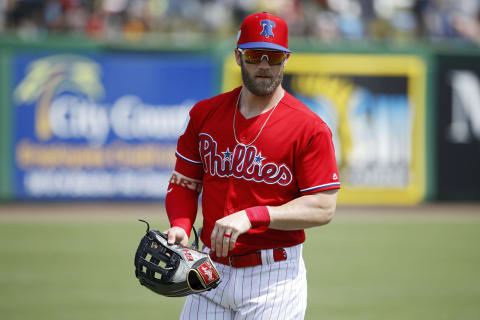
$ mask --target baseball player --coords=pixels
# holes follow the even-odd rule
[[[265,12],[250,15],[244,19],[239,32],[235,57],[242,74],[242,86],[231,91],[197,103],[190,112],[190,118],[185,131],[178,140],[175,169],[171,178],[166,199],[166,209],[172,227],[166,231],[170,245],[177,241],[186,245],[196,216],[198,196],[202,190],[203,225],[201,239],[223,278],[217,289],[187,297],[180,319],[304,319],[307,297],[306,271],[302,257],[302,244],[305,239],[304,229],[327,224],[335,212],[337,193],[340,185],[330,130],[320,118],[282,88],[283,72],[291,52],[288,48],[288,27],[283,19]]]

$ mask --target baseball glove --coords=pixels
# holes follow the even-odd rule
[[[198,236],[194,228],[195,240],[191,247],[186,247],[177,243],[170,245],[167,244],[167,235],[156,230],[151,230],[147,221],[139,220],[147,224],[147,230],[145,235],[141,240],[135,255],[135,276],[139,279],[140,284],[158,294],[169,297],[180,297],[213,289],[217,287],[220,282],[220,276],[215,266],[211,260],[208,254],[198,250]]]

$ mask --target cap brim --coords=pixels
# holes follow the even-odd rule
[[[292,52],[288,49],[282,46],[273,43],[267,42],[247,42],[249,43],[245,43],[238,45],[238,48],[243,49],[267,49],[283,51],[288,53]]]

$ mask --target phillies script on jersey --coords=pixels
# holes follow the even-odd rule
[[[199,136],[200,154],[205,172],[220,177],[228,177],[232,176],[236,178],[241,178],[247,180],[252,180],[259,183],[262,182],[270,184],[288,185],[292,180],[292,174],[289,168],[284,164],[279,165],[273,162],[264,162],[265,159],[254,145],[246,146],[242,144],[237,144],[231,153],[228,147],[226,151],[217,153],[217,142],[208,134],[201,132]]]

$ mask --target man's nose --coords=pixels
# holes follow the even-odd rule
[[[268,58],[265,54],[263,57],[262,55],[261,61],[259,65],[259,66],[263,68],[270,67],[268,60]]]

